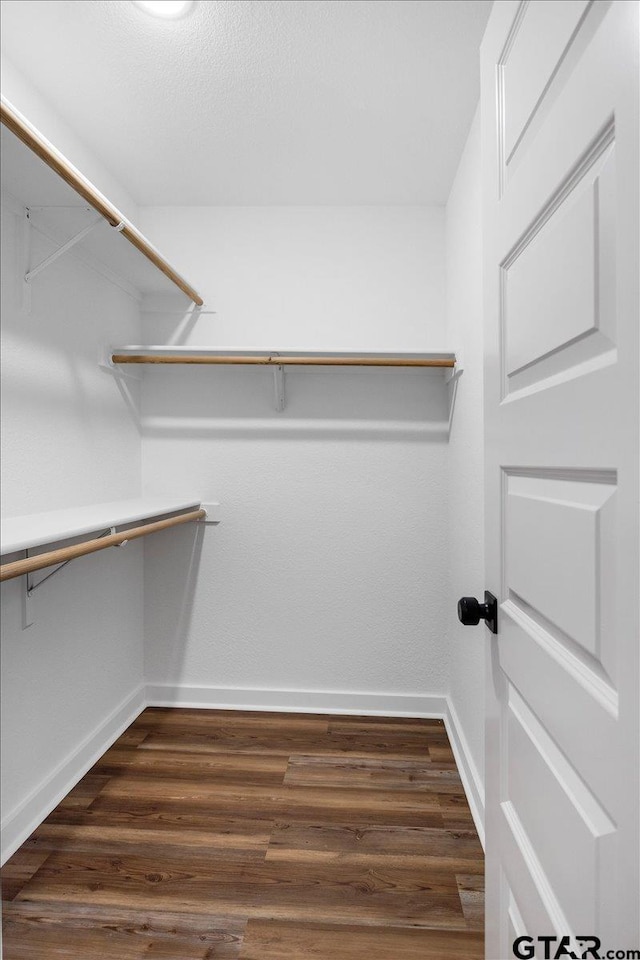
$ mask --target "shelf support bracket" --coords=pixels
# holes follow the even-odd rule
[[[196,525],[199,524],[218,524],[221,519],[221,507],[219,503],[215,502],[201,502],[201,509],[206,510],[206,515],[199,520],[195,521]]]
[[[447,373],[445,377],[445,383],[449,384],[458,380],[464,371],[464,367],[462,351],[457,350],[455,354],[455,361],[454,365]]]
[[[28,286],[35,277],[73,247],[85,237],[103,221],[103,217],[98,217],[86,227],[63,244],[51,254],[34,267],[26,272],[24,278],[25,282]]]
[[[33,594],[29,587],[29,576],[25,574],[22,578],[22,630],[26,629],[34,623],[35,619],[35,603]]]
[[[31,254],[31,229],[30,208],[25,206],[23,214],[21,236],[21,250],[23,275],[22,290],[22,305],[25,313],[31,314],[31,287],[26,279],[26,275],[29,269]]]
[[[23,604],[23,629],[25,629],[33,624],[35,620],[35,603],[34,592],[47,581],[57,574],[73,560],[69,559],[62,562],[38,581],[34,583],[30,575],[27,574],[22,577],[23,585],[23,592],[22,596]],[[96,539],[100,539],[108,535],[116,532],[116,528],[112,527],[103,531]],[[30,557],[28,548],[25,552],[25,558]],[[120,546],[124,546],[127,541],[124,541]]]
[[[285,374],[283,365],[276,365],[273,370],[274,378],[274,401],[276,411],[281,412],[285,409],[286,404],[285,385]],[[279,356],[278,352],[273,354],[274,357]]]
[[[456,351],[456,360],[455,365],[447,374],[445,378],[445,382],[447,386],[448,398],[448,434],[450,437],[452,426],[458,387],[458,382],[464,371],[461,354]]]
[[[115,365],[112,360],[113,348],[107,345],[103,345],[100,351],[98,359],[98,365],[100,369],[114,376],[132,380],[133,381],[142,382],[143,376],[137,376],[126,371]]]

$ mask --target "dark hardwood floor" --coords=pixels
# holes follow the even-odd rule
[[[472,960],[483,957],[483,856],[442,721],[147,708],[2,869],[4,960],[140,960],[153,957],[174,960]]]

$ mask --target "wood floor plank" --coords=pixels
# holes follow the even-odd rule
[[[285,782],[291,784],[324,786],[337,789],[348,787],[395,790],[426,791],[454,793],[464,797],[464,792],[459,774],[456,769],[442,769],[429,761],[403,759],[391,760],[383,758],[321,757],[310,755],[291,755],[286,769]]]
[[[470,874],[482,872],[484,865],[483,851],[475,829],[455,832],[439,828],[400,826],[355,825],[339,823],[326,824],[290,822],[274,824],[266,859],[297,859],[301,861],[351,861],[355,858],[381,860],[385,858],[399,858],[407,864],[417,861],[427,872],[440,867],[456,872]]]
[[[327,733],[330,718],[326,715],[282,713],[257,711],[212,710],[192,709],[148,708],[136,719],[130,730],[153,732],[174,730],[215,735],[222,731],[236,735],[244,731],[253,735],[258,731],[272,735],[297,736]]]
[[[141,750],[174,750],[190,753],[228,753],[288,756],[295,754],[310,754],[339,757],[348,754],[364,758],[412,759],[423,760],[430,756],[428,740],[418,737],[389,739],[383,735],[369,736],[365,734],[318,734],[310,736],[299,734],[285,736],[253,734],[241,730],[237,732],[226,730],[215,734],[173,730],[161,731],[152,730],[140,745]],[[447,749],[441,752],[444,760],[455,766],[451,751]],[[437,761],[437,756],[430,759]]]
[[[357,717],[333,717],[329,719],[328,730],[329,734],[346,735],[355,735],[360,734],[364,736],[407,739],[417,738],[424,742],[446,742],[447,736],[443,721],[438,719],[429,720],[425,719],[374,717]]]
[[[3,943],[7,960],[100,960],[146,960],[150,957],[158,957],[164,960],[238,960],[247,920],[231,917],[193,915],[183,912],[152,912],[81,904],[70,907],[68,903],[55,901],[47,904],[22,902],[9,904],[4,912]]]
[[[152,708],[145,710],[24,844],[4,868],[4,960],[149,960],[151,956],[166,960],[389,960],[473,960],[482,956],[483,892],[483,855],[442,720]]]
[[[111,777],[99,775],[95,775],[90,771],[80,781],[63,799],[58,806],[68,809],[87,809],[103,789],[109,782]]]
[[[190,857],[179,860],[158,860],[136,857],[108,858],[57,852],[51,856],[17,896],[16,902],[25,898],[31,903],[53,899],[70,903],[116,906],[124,901],[139,910],[171,910],[177,900],[187,912],[271,919],[329,920],[333,922],[459,929],[467,929],[454,874],[431,876],[424,869],[387,867],[383,869],[349,868],[342,864],[301,864],[276,861],[257,865]]]
[[[442,764],[447,763],[455,767],[455,758],[448,740],[441,742],[437,742],[430,740],[428,747],[428,753],[431,760],[436,763]]]
[[[50,850],[35,850],[23,845],[3,867],[1,881],[3,902],[12,901],[20,891],[47,859],[51,852]]]
[[[345,926],[330,924],[263,921],[249,920],[239,960],[480,960],[484,957],[483,936],[477,932],[369,927],[354,925]]]
[[[117,742],[119,747],[128,746],[134,747],[140,744],[145,739],[148,734],[148,730],[144,728],[137,728],[134,723],[119,737]]]
[[[272,827],[272,821],[227,821],[208,819],[205,828],[186,828],[181,822],[172,829],[158,822],[142,825],[138,822],[115,823],[95,822],[87,815],[88,822],[70,824],[45,822],[26,843],[24,847],[45,858],[53,851],[60,851],[107,856],[135,856],[156,857],[160,860],[205,854],[213,859],[250,860],[264,860],[269,844]]]
[[[253,819],[264,818],[329,822],[338,817],[346,822],[362,822],[419,826],[441,826],[442,805],[448,802],[446,794],[358,789],[337,790],[290,785],[276,787],[161,779],[149,781],[126,776],[112,779],[91,807],[102,811],[108,804],[112,808],[141,801],[151,802],[161,795],[162,802],[181,803],[186,811],[204,807],[220,816],[231,816],[240,811]]]
[[[443,824],[445,828],[454,832],[476,831],[475,823],[471,812],[468,807],[453,811],[443,811],[442,816]]]
[[[173,750],[152,751],[123,749],[116,746],[109,749],[93,768],[92,772],[110,778],[124,776],[133,776],[139,779],[157,777],[165,779],[208,781],[216,784],[222,782],[264,784],[282,784],[288,765],[288,758],[283,756],[241,755],[233,753],[217,753],[193,755]]]
[[[456,877],[463,911],[469,930],[484,930],[484,875],[457,874]]]
[[[191,804],[187,806],[179,800],[174,802],[155,798],[147,800],[132,799],[125,804],[119,799],[99,798],[88,810],[80,810],[55,808],[44,823],[89,826],[128,826],[160,831],[178,829],[187,832],[205,830],[211,832],[211,841],[219,840],[221,845],[233,845],[236,837],[240,838],[239,843],[244,848],[246,844],[241,837],[246,836],[248,844],[262,844],[263,833],[272,828],[274,818],[266,817],[258,810],[251,813],[248,809],[234,808],[226,815],[211,804]],[[438,815],[438,825],[443,822]]]

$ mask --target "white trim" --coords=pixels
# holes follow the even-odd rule
[[[133,722],[146,706],[144,695],[144,685],[141,684],[103,721],[81,743],[78,747],[63,759],[49,776],[27,796],[25,800],[2,820],[2,865],[13,854],[113,743]]]
[[[485,806],[485,796],[483,780],[475,764],[458,715],[450,697],[446,697],[445,726],[478,834],[481,844],[485,850],[485,832],[484,828]]]
[[[242,346],[238,347],[228,346],[218,347],[214,345],[208,346],[174,345],[166,344],[131,344],[115,347],[113,352],[119,354],[151,354],[159,356],[184,354],[205,357],[209,355],[259,355],[281,357],[299,356],[340,358],[365,357],[374,359],[388,357],[390,353],[396,358],[413,359],[435,359],[456,361],[456,354],[448,350],[388,350],[352,349],[342,351],[315,349],[310,350],[303,347],[289,349]],[[452,368],[441,368],[446,371]]]
[[[127,729],[147,706],[314,713],[327,714],[412,717],[430,719],[443,719],[480,840],[484,848],[484,789],[481,777],[473,760],[457,714],[449,697],[435,694],[396,694],[341,691],[311,691],[197,686],[181,684],[152,684],[139,686],[13,811],[2,822],[2,864],[12,855],[122,733]]]
[[[443,719],[446,709],[446,697],[439,695],[369,693],[342,691],[258,689],[245,688],[197,686],[182,684],[161,684],[149,683],[146,688],[147,706],[272,711],[335,714],[396,716]]]
[[[110,502],[104,502],[59,510],[2,518],[2,538],[0,550],[3,555],[79,537],[112,527],[118,527],[183,511],[198,509],[201,503],[199,496],[188,500],[149,497]]]
[[[146,688],[147,706],[201,709],[221,709],[355,715],[392,716],[443,719],[481,844],[485,844],[484,820],[485,798],[483,780],[474,761],[458,715],[449,696],[430,694],[412,694],[365,693],[346,691],[312,691],[199,686],[183,684],[161,684],[149,683]]]

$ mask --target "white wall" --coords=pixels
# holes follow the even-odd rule
[[[446,289],[448,337],[453,347],[462,357],[465,369],[457,385],[448,456],[450,574],[448,592],[450,694],[461,737],[465,742],[470,786],[476,795],[476,808],[481,809],[484,802],[484,660],[487,632],[484,626],[462,627],[455,615],[457,600],[465,594],[483,598],[485,586],[484,570],[483,429],[482,237],[481,216],[480,120],[477,110],[446,209]]]
[[[12,844],[90,758],[92,746],[125,720],[142,677],[142,555],[144,550],[144,675],[156,700],[294,707],[441,712],[450,676],[454,701],[475,763],[481,769],[477,677],[467,650],[471,636],[449,637],[453,596],[481,589],[480,548],[450,537],[463,510],[480,522],[469,492],[477,475],[466,444],[477,427],[479,390],[471,365],[459,392],[452,448],[446,444],[447,395],[439,372],[378,370],[298,370],[287,373],[287,410],[277,414],[272,408],[272,371],[253,369],[161,368],[145,371],[139,424],[135,388],[125,394],[95,365],[99,344],[147,341],[281,349],[429,350],[447,347],[444,313],[444,210],[437,208],[154,208],[141,211],[141,227],[203,292],[209,312],[195,318],[151,314],[140,332],[135,302],[68,255],[37,280],[31,316],[19,311],[16,218],[6,211],[5,318],[4,493],[8,515],[134,495],[143,492],[182,495],[187,491],[224,502],[224,522],[217,528],[177,531],[73,564],[37,593],[35,625],[21,630],[20,582],[3,585],[3,644],[6,842]],[[446,215],[451,326],[469,354],[479,346],[472,321],[479,212],[475,207],[474,160],[466,156]],[[132,216],[134,209],[124,191],[50,118],[38,96],[14,76],[8,95]],[[451,567],[460,574],[452,593],[447,588]],[[51,251],[42,239],[33,256]]]
[[[133,222],[137,222],[137,206],[128,192],[93,153],[86,147],[78,133],[67,124],[48,99],[45,92],[38,90],[3,52],[0,62],[2,95],[18,110],[73,164]]]
[[[424,708],[426,695],[445,693],[446,653],[443,638],[446,573],[446,397],[441,374],[422,371],[299,371],[287,374],[287,410],[278,414],[272,408],[272,371],[256,369],[162,368],[146,372],[142,403],[144,483],[146,493],[171,493],[188,488],[224,503],[224,523],[203,533],[192,559],[191,538],[177,534],[169,557],[159,538],[145,546],[146,675],[161,700],[173,690],[182,701],[256,703],[277,706],[360,705],[395,710]],[[194,279],[217,314],[200,318],[184,339],[193,344],[229,344],[281,349],[427,349],[443,345],[443,210],[427,208],[144,209],[142,226],[164,249],[192,263]],[[161,343],[177,325],[156,316],[146,321],[146,337]]]
[[[444,335],[444,265],[443,250],[444,210],[438,207],[163,207],[141,209],[141,228],[171,260],[184,269],[205,300],[206,309],[217,311],[213,317],[203,315],[180,342],[271,349],[350,349],[413,350],[441,348]],[[152,342],[167,342],[176,329],[175,323],[155,316],[145,329]]]
[[[112,379],[97,367],[98,351],[107,331],[122,341],[139,337],[139,304],[68,254],[33,280],[31,313],[22,310],[20,211],[3,196],[2,293],[2,480],[3,514],[11,516],[140,495],[140,439],[133,398],[131,410]],[[22,578],[2,584],[2,759],[3,856],[7,855],[51,808],[90,762],[93,753],[129,719],[142,695],[142,545],[133,543],[124,549],[97,554],[69,565],[35,592],[35,623],[22,629]],[[53,244],[33,232],[33,263],[52,252]]]

